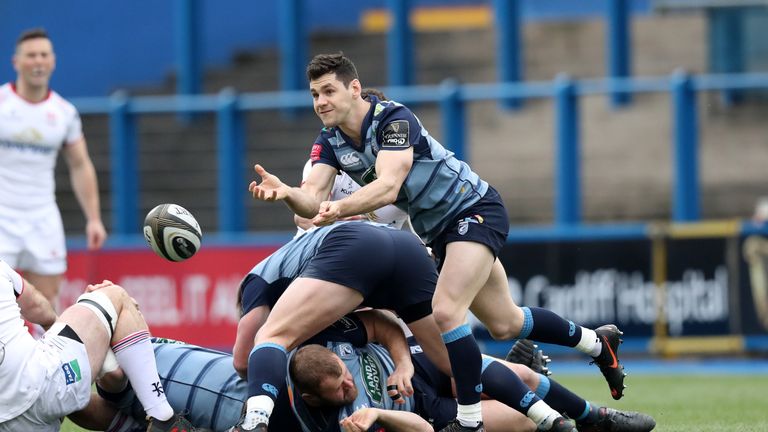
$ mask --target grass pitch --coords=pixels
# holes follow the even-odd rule
[[[723,431],[768,432],[768,397],[764,394],[768,385],[768,374],[755,376],[739,375],[653,375],[629,374],[626,382],[628,387],[622,400],[614,402],[610,397],[607,386],[600,375],[561,375],[556,373],[551,377],[593,403],[606,405],[619,409],[641,411],[653,416],[657,423],[656,432],[719,432]],[[85,430],[66,422],[61,431],[66,432],[81,432]]]

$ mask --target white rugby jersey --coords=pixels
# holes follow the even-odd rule
[[[0,412],[0,423],[15,417],[27,409],[36,400],[45,377],[44,373],[29,373],[30,369],[25,369],[29,364],[34,353],[35,341],[30,334],[21,317],[20,309],[16,301],[17,297],[23,292],[24,287],[22,277],[7,265],[4,261],[0,260],[0,384],[0,404],[3,408]]]
[[[374,217],[372,221],[390,226],[397,229],[402,229],[408,217],[408,213],[391,204],[374,211]],[[329,201],[336,201],[347,197],[362,187],[352,179],[347,173],[342,171],[335,179],[330,195]],[[302,182],[307,179],[312,167],[311,160],[308,160],[303,169],[302,178]],[[298,228],[297,236],[302,234],[305,230]]]
[[[8,83],[0,86],[0,215],[12,217],[21,217],[28,216],[36,210],[41,211],[55,204],[54,170],[58,153],[63,145],[76,142],[83,136],[81,120],[75,107],[52,90],[44,101],[34,103],[30,102],[17,95],[14,84]]]

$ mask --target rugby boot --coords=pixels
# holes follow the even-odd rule
[[[268,432],[268,428],[267,424],[268,418],[265,411],[258,410],[248,413],[243,413],[238,423],[227,432]]]
[[[477,427],[473,428],[468,427],[461,425],[457,418],[452,421],[446,427],[440,430],[440,432],[484,432],[483,424],[481,422]]]
[[[654,419],[649,415],[637,412],[618,410],[606,407],[600,407],[598,410],[598,418],[595,423],[586,425],[579,425],[579,432],[648,432],[653,430],[656,424]]]
[[[149,425],[146,431],[149,432],[199,432],[184,415],[185,414],[181,413],[176,415],[165,421],[161,421],[150,417]]]
[[[594,330],[602,344],[602,349],[600,353],[597,357],[593,357],[593,363],[597,364],[605,378],[609,386],[610,392],[613,399],[618,400],[623,396],[623,392],[626,387],[623,382],[626,375],[623,365],[620,364],[618,357],[618,350],[619,346],[623,341],[620,337],[623,333],[614,324],[607,324]]]
[[[554,420],[551,427],[547,429],[540,429],[550,432],[578,432],[578,429],[576,427],[576,423],[572,420],[567,419],[563,417],[559,417]]]

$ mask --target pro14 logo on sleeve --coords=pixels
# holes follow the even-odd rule
[[[64,373],[66,385],[70,385],[80,381],[82,378],[81,372],[78,360],[76,359],[62,365],[62,369]]]
[[[409,124],[407,120],[399,120],[388,123],[382,131],[382,140],[381,147],[384,148],[403,148],[409,146],[408,138],[409,134]]]

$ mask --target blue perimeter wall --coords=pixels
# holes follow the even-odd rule
[[[105,96],[122,87],[157,85],[174,70],[174,13],[177,0],[100,1],[96,0],[0,0],[0,73],[0,83],[16,79],[10,62],[19,32],[32,27],[45,27],[52,37],[57,55],[57,69],[51,86],[65,97],[88,96]],[[206,68],[226,65],[237,51],[267,48],[277,49],[277,0],[200,0],[202,28],[201,47],[202,64]],[[369,9],[387,7],[387,0],[305,0],[309,32],[350,30],[358,27],[362,13]],[[524,20],[574,19],[591,18],[603,15],[608,0],[525,0],[520,2]],[[411,0],[411,6],[490,5],[492,0]],[[631,5],[634,13],[644,14],[650,11],[650,0],[634,0]]]

